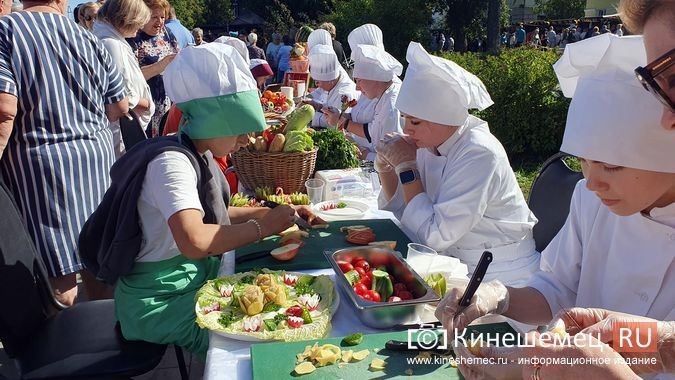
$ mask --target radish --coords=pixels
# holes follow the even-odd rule
[[[287,261],[293,259],[297,255],[300,245],[298,244],[289,244],[275,249],[270,252],[272,256],[276,259],[280,261]]]

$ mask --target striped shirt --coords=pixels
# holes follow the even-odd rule
[[[80,271],[83,267],[77,251],[77,239],[83,224],[98,205],[109,185],[109,170],[114,160],[111,131],[105,112],[105,104],[117,103],[124,98],[124,83],[108,53],[94,36],[62,15],[38,12],[18,12],[0,18],[0,91],[18,97],[18,108],[13,130],[0,163],[1,174],[12,191],[22,213],[28,230],[52,277]]]

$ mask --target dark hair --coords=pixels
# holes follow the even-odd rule
[[[79,11],[80,7],[84,4],[79,4],[74,8],[73,13],[73,18],[75,22],[75,23],[79,23]]]
[[[288,35],[284,35],[283,37],[282,35],[282,41],[284,45],[289,45],[290,43],[290,39]]]

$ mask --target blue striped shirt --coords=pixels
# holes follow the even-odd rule
[[[0,169],[18,204],[28,229],[52,277],[79,271],[83,268],[77,252],[77,239],[83,224],[99,203],[109,184],[109,170],[114,160],[111,131],[105,112],[105,105],[121,101],[125,96],[123,79],[112,62],[108,53],[94,36],[62,15],[38,12],[18,12],[0,18],[0,91],[18,97],[18,108],[13,130],[0,163]]]

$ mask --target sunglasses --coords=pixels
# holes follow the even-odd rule
[[[675,112],[675,103],[666,92],[670,88],[664,88],[659,83],[665,84],[666,86],[670,86],[671,78],[675,74],[671,68],[675,65],[675,48],[655,60],[644,67],[639,67],[634,70],[637,78],[646,90],[653,94],[656,98],[673,112]]]
[[[92,21],[96,19],[96,16],[84,16],[84,20],[88,22]]]

